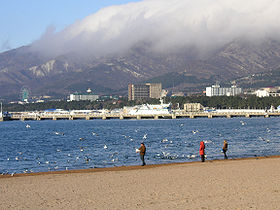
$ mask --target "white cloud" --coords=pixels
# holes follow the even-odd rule
[[[10,50],[11,49],[10,40],[8,39],[4,41],[0,46],[0,52],[3,51]]]
[[[280,40],[280,27],[279,23],[280,17],[280,0],[172,0],[142,0],[144,1],[124,5],[107,7],[91,15],[80,21],[78,21],[59,32],[55,32],[52,28],[47,29],[46,33],[37,41],[32,44],[33,48],[52,55],[59,55],[72,52],[88,55],[102,55],[110,53],[120,53],[142,42],[148,43],[149,49],[162,52],[176,49],[180,47],[196,47],[197,49],[204,50],[212,49],[239,38],[245,38],[252,41],[258,41],[268,38]]]

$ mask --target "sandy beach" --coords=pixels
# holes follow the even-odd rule
[[[80,170],[72,171],[65,171],[53,173],[43,173],[23,175],[5,176],[0,176],[0,209],[280,209],[280,157],[271,157],[269,158],[256,158],[237,160],[221,160],[201,162],[161,165],[120,167],[116,168]]]

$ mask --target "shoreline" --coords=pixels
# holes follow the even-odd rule
[[[237,159],[221,160],[216,160],[204,162],[197,162],[177,163],[142,166],[135,166],[93,169],[66,171],[59,171],[40,173],[26,174],[9,179],[7,178],[0,179],[1,186],[0,195],[0,209],[164,209],[265,209],[273,210],[279,209],[280,203],[280,187],[279,183],[280,165],[280,156],[271,156],[267,157],[254,157]]]
[[[280,158],[280,155],[276,155],[272,156],[267,156],[247,157],[245,158],[223,159],[207,160],[203,163],[201,161],[185,162],[168,163],[156,164],[147,165],[143,166],[139,165],[125,166],[107,167],[101,168],[76,169],[71,170],[49,171],[44,172],[22,173],[17,173],[12,175],[10,174],[0,175],[0,179],[5,178],[24,177],[35,176],[48,175],[67,174],[88,173],[106,172],[121,171],[126,171],[139,170],[156,168],[172,166],[181,165],[192,165],[203,164],[207,163],[226,162],[240,161],[247,160],[269,159],[275,159]]]

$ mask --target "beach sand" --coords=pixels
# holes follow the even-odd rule
[[[190,163],[146,166],[144,167],[138,166],[104,169],[66,171],[55,173],[45,173],[24,175],[6,176],[0,176],[0,209],[280,209],[280,157],[273,157],[269,158],[255,158],[239,160],[213,161]]]

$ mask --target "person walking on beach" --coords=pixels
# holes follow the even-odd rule
[[[228,159],[226,152],[227,152],[228,148],[228,144],[226,140],[224,140],[223,146],[222,150],[224,154],[224,159]]]
[[[199,153],[201,157],[201,162],[205,162],[205,145],[203,141],[201,141],[200,144]]]
[[[141,147],[138,149],[140,154],[140,158],[142,162],[142,166],[145,166],[146,164],[144,158],[146,152],[146,148],[143,142],[141,143]]]

